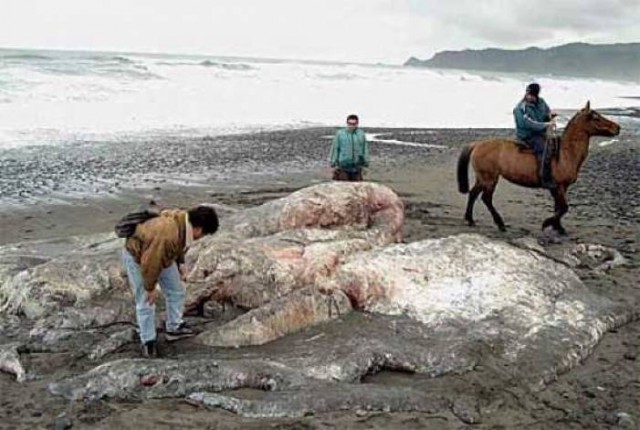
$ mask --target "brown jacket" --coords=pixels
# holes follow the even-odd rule
[[[142,276],[144,281],[144,288],[148,291],[152,291],[155,287],[161,272],[177,261],[183,261],[186,241],[186,212],[181,210],[166,210],[161,212],[160,216],[151,219],[137,226],[134,235],[127,239],[125,246],[127,250],[141,267]]]

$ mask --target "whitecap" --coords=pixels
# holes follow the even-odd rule
[[[34,51],[28,54],[54,58],[46,61],[5,62],[0,69],[2,133],[0,139],[13,145],[52,143],[46,140],[88,135],[94,139],[109,140],[114,136],[181,130],[209,131],[260,127],[270,128],[313,125],[332,126],[343,124],[348,113],[358,113],[364,128],[404,127],[409,128],[513,128],[512,109],[522,96],[527,80],[520,75],[496,74],[382,66],[307,63],[303,62],[188,56],[115,54],[68,54],[55,56],[49,52]],[[544,78],[539,80],[544,89],[545,98],[553,109],[579,109],[591,98],[591,106],[628,109],[638,101],[616,96],[640,93],[639,84],[580,79]],[[44,134],[41,130],[55,130]],[[410,142],[392,144],[415,144]]]

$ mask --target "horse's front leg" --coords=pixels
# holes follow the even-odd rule
[[[566,235],[566,231],[562,225],[561,222],[562,217],[567,213],[569,208],[566,196],[567,189],[563,186],[559,186],[557,195],[556,200],[556,217],[557,221],[555,227],[559,234]]]
[[[568,204],[566,198],[566,188],[563,186],[559,186],[551,191],[552,196],[554,199],[555,205],[554,216],[546,219],[543,223],[542,228],[543,230],[551,225],[560,235],[565,235],[566,231],[561,223],[561,219],[568,211]]]

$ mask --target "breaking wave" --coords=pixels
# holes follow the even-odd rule
[[[521,97],[525,84],[536,76],[449,71],[395,67],[227,58],[221,57],[4,50],[0,51],[0,147],[53,143],[92,139],[106,140],[171,133],[194,135],[222,131],[313,125],[334,125],[343,123],[345,114],[359,112],[364,126],[397,127],[512,127],[512,107]],[[638,101],[623,97],[640,93],[640,85],[583,79],[543,78],[538,79],[544,89],[545,97],[554,109],[578,109],[589,99],[596,108],[624,108],[637,105]]]
[[[210,67],[214,67],[221,68],[227,70],[254,70],[255,68],[247,64],[237,63],[228,63],[218,62],[209,60],[205,60],[199,63],[199,64],[203,66]]]

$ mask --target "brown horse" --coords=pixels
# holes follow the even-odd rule
[[[458,160],[457,178],[460,193],[469,193],[465,219],[471,227],[476,224],[473,219],[473,207],[476,199],[482,193],[482,199],[490,212],[496,224],[502,232],[506,229],[503,219],[493,206],[492,198],[497,184],[501,176],[512,183],[531,188],[541,188],[538,163],[532,151],[520,148],[513,139],[490,139],[475,142],[464,148]],[[568,122],[563,134],[559,155],[552,163],[553,177],[557,185],[551,192],[555,202],[555,215],[543,221],[542,228],[552,226],[559,234],[566,234],[560,220],[568,210],[566,194],[568,187],[576,181],[580,169],[588,154],[590,136],[617,136],[620,131],[620,126],[614,122],[609,120],[590,108],[590,102]],[[473,188],[469,189],[468,166],[470,161],[475,173],[476,182]]]

